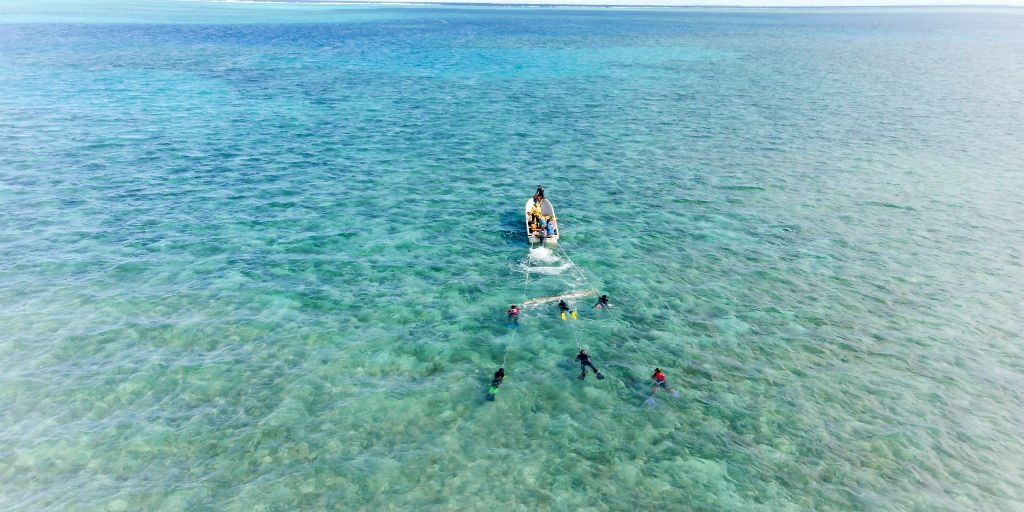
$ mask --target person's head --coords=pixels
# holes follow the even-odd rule
[[[510,309],[515,309],[517,307],[514,303],[513,305],[510,305]]]
[[[659,368],[655,368],[654,372],[656,373],[660,373],[661,371],[661,369]]]
[[[602,294],[601,299],[607,300],[607,295],[603,295]]]

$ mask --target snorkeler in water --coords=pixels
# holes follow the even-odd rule
[[[678,397],[680,396],[679,392],[671,388],[667,384],[667,380],[665,375],[660,368],[655,368],[654,374],[650,377],[654,380],[651,396],[644,402],[649,406],[655,406],[655,399],[654,395],[656,394],[658,388],[662,388],[671,393],[673,397]]]
[[[579,376],[579,380],[584,380],[588,367],[593,370],[599,380],[604,378],[603,374],[592,364],[586,350],[581,349],[575,360],[581,363],[581,372]]]
[[[596,309],[607,309],[611,307],[607,295],[601,295],[598,300],[594,307]]]
[[[567,320],[567,312],[573,319],[577,319],[577,313],[573,310],[570,307],[564,300],[559,300],[558,306],[560,310],[560,316],[562,320]]]
[[[513,304],[506,312],[508,319],[508,323],[510,326],[519,324],[519,316],[521,312],[520,308],[517,305]]]
[[[665,375],[660,368],[655,368],[654,374],[650,377],[654,380],[654,384],[652,388],[652,399],[659,387],[669,392],[675,397],[679,396],[678,392],[667,385],[667,380]]]
[[[486,399],[488,401],[494,401],[499,388],[502,383],[505,376],[505,372],[503,366],[495,372],[487,392]]]

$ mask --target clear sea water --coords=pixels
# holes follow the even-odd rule
[[[302,5],[149,1],[115,3],[5,2],[0,10],[0,511],[164,510],[591,511],[1024,510],[1024,11],[1011,9],[714,10]],[[564,252],[530,251],[521,230],[522,206],[540,182],[559,213]],[[513,302],[591,287],[608,294],[616,308],[598,313],[581,299],[579,321],[561,321],[552,302],[527,309],[519,331],[507,330],[502,311]],[[645,406],[653,366],[661,366],[681,397],[658,393],[654,407]],[[585,346],[608,378],[579,382],[573,356]],[[495,402],[483,401],[489,375],[503,362],[510,373]]]

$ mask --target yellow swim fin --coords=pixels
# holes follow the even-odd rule
[[[574,320],[576,320],[578,319],[576,311],[571,311],[571,315]]]
[[[566,316],[565,312],[562,312],[561,314],[561,318],[562,320],[566,320]]]

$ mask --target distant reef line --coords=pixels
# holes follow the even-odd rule
[[[504,2],[424,0],[411,1],[395,0],[181,0],[192,2],[281,4],[344,5],[361,5],[456,6],[521,7],[578,7],[597,8],[704,9],[769,10],[778,9],[804,9],[827,10],[854,9],[931,9],[984,8],[1005,8],[1024,9],[1024,4],[898,4],[874,5],[870,4],[848,5],[805,5],[797,4],[775,5],[753,4],[736,5],[730,4],[624,4],[602,3],[550,3]]]

